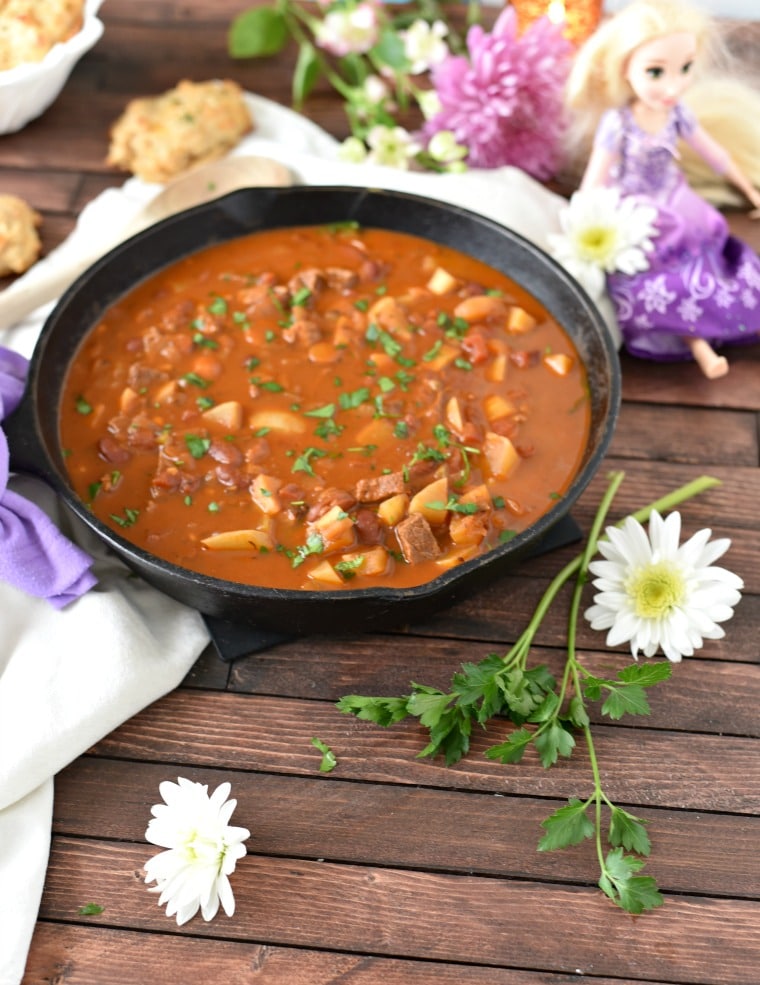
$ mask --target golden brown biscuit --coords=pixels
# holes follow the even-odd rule
[[[41,216],[24,201],[15,195],[0,195],[0,277],[12,273],[19,274],[28,269],[39,256],[41,245],[37,230],[42,221]]]
[[[240,87],[231,80],[213,80],[199,83],[183,80],[173,89],[159,96],[132,100],[112,128],[107,164],[129,171],[146,181],[162,183],[198,165],[222,156],[237,144],[244,135],[253,129],[254,123]]]
[[[0,0],[0,71],[8,70],[24,63],[41,61],[55,44],[67,40],[82,28],[84,0],[45,0],[44,4],[36,0]]]

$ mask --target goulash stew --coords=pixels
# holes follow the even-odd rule
[[[62,399],[61,434],[72,484],[97,517],[136,545],[169,562],[215,577],[260,586],[309,590],[419,585],[511,538],[547,511],[573,480],[587,441],[590,415],[585,371],[568,336],[537,302],[506,276],[462,253],[410,235],[351,224],[262,231],[188,256],[142,283],[107,311],[80,348],[70,370]]]

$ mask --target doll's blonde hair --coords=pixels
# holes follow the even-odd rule
[[[752,182],[760,186],[760,130],[755,123],[760,117],[760,91],[739,77],[721,40],[718,27],[710,16],[699,8],[682,0],[633,0],[625,7],[603,23],[577,53],[566,87],[566,102],[571,114],[567,154],[570,169],[587,157],[601,116],[608,109],[625,105],[634,95],[625,77],[628,58],[642,45],[656,38],[676,33],[691,33],[696,40],[698,53],[692,83],[684,98],[702,125],[729,153]],[[688,180],[706,197],[719,204],[737,204],[743,198],[718,177],[699,157],[684,146],[681,163]]]

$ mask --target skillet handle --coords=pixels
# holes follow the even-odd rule
[[[11,472],[35,475],[47,481],[51,480],[54,473],[47,463],[45,451],[36,426],[32,396],[28,388],[15,410],[2,421],[2,428],[7,439],[9,451],[9,467]]]

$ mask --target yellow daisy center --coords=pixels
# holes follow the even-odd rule
[[[577,244],[581,252],[590,260],[598,262],[605,260],[614,249],[617,237],[615,229],[610,226],[597,225],[584,228],[578,235]]]
[[[626,588],[630,598],[632,599],[636,615],[642,618],[655,619],[665,616],[685,598],[686,592],[685,582],[680,571],[670,562],[663,561],[648,565],[635,571],[627,581]]]

